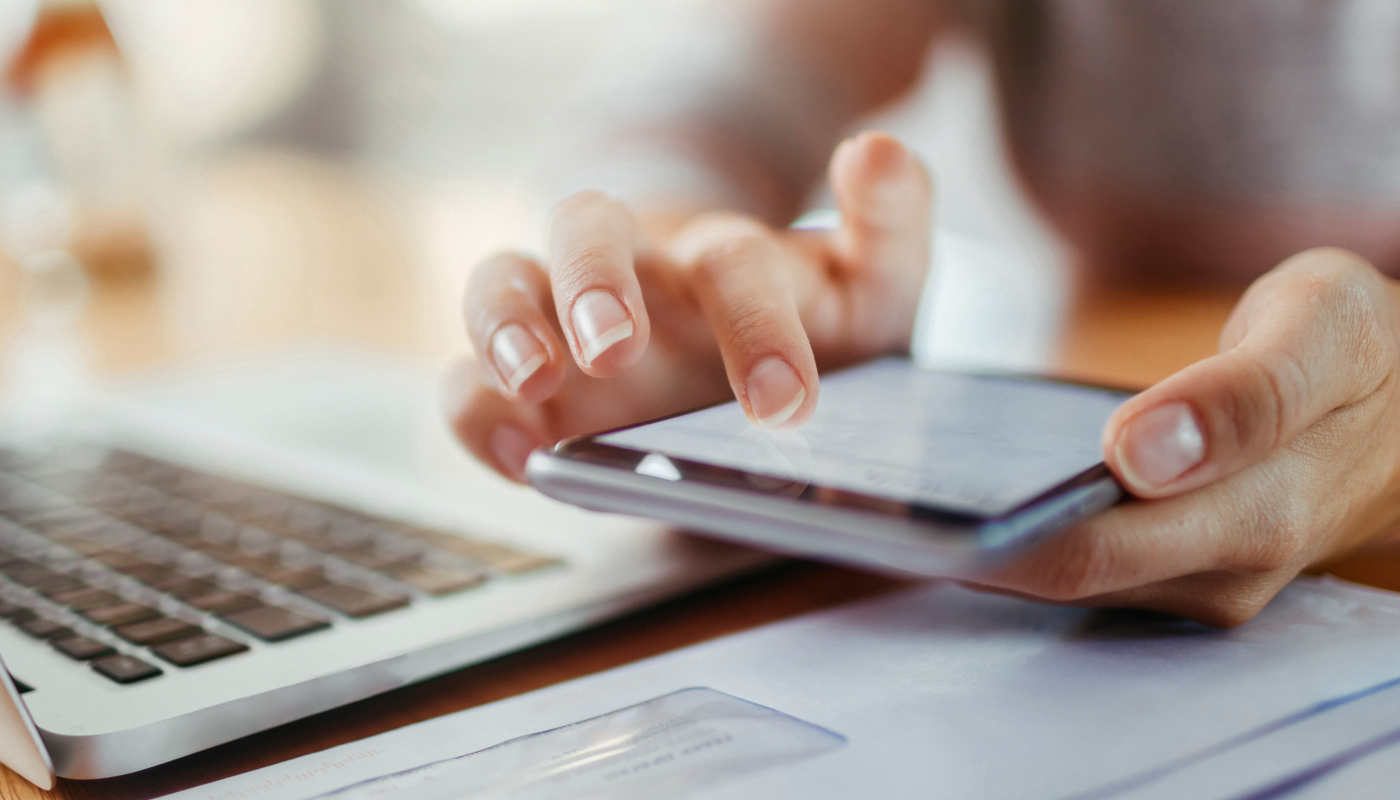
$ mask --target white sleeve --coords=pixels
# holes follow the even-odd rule
[[[933,250],[910,341],[910,351],[916,363],[932,367],[1044,372],[1053,366],[1060,327],[1069,298],[1068,281],[1052,257],[935,227]],[[838,210],[823,208],[806,212],[790,226],[799,229],[836,229],[841,222]]]
[[[1053,364],[1060,324],[1067,304],[1068,288],[1062,272],[1017,249],[943,230],[935,230],[932,262],[922,295],[910,346],[914,361],[926,366],[1044,372]]]

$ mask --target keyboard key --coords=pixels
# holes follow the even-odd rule
[[[17,560],[0,567],[0,571],[14,582],[24,586],[32,587],[61,574],[41,564],[26,560]]]
[[[200,545],[197,549],[204,554],[229,566],[245,569],[250,567],[255,568],[277,563],[277,558],[266,553],[257,552],[252,548],[245,547],[234,542],[215,542]]]
[[[279,641],[324,628],[330,624],[327,620],[308,616],[282,607],[267,605],[259,605],[254,607],[222,615],[226,621],[266,641]]]
[[[533,553],[496,542],[473,539],[446,532],[410,526],[401,525],[394,528],[406,536],[426,542],[436,548],[507,573],[520,574],[563,563],[558,557]]]
[[[50,496],[30,491],[8,496],[4,510],[8,519],[21,525],[26,525],[31,521],[46,517],[63,508],[65,503]]]
[[[218,589],[217,585],[206,579],[180,574],[174,574],[162,580],[151,583],[150,587],[180,599],[186,599],[210,593]]]
[[[484,543],[472,558],[500,571],[517,575],[563,564],[563,560],[555,556],[532,553],[493,543]]]
[[[274,523],[285,517],[292,501],[285,496],[268,490],[258,489],[251,492],[241,505],[225,508],[224,513],[247,524]]]
[[[111,646],[105,643],[79,634],[50,640],[52,646],[64,654],[76,660],[88,660],[116,652]]]
[[[85,511],[77,510],[70,506],[65,506],[53,510],[46,514],[33,516],[23,522],[23,526],[33,532],[47,537],[62,538],[66,534],[90,528],[97,519]]]
[[[92,538],[107,525],[107,521],[99,517],[83,514],[72,516],[58,516],[35,522],[29,527],[37,532],[52,540],[63,541]]]
[[[127,569],[139,567],[151,563],[148,561],[121,550],[110,550],[97,554],[93,558],[116,572],[123,572]]]
[[[48,578],[30,585],[33,589],[41,594],[49,597],[82,589],[87,588],[86,583],[75,576],[63,574],[56,574]]]
[[[269,582],[296,590],[324,584],[328,581],[323,570],[319,565],[304,564],[298,565],[288,565],[275,556],[248,556],[238,561],[234,565],[247,572]]]
[[[301,595],[349,616],[359,618],[370,616],[407,605],[410,598],[405,595],[389,595],[354,586],[339,584],[327,584],[301,591]]]
[[[334,552],[336,556],[359,566],[375,571],[387,572],[397,569],[405,569],[420,563],[420,554],[415,552],[409,552],[373,549],[371,546],[361,549]]]
[[[147,679],[162,674],[160,669],[133,656],[121,654],[102,657],[90,662],[93,669],[108,678],[118,683],[125,684]]]
[[[437,595],[446,595],[480,585],[486,581],[487,573],[477,570],[443,568],[430,566],[416,565],[404,569],[389,571],[394,578],[428,594]]]
[[[247,594],[215,587],[210,591],[204,594],[182,599],[188,604],[200,610],[217,614],[224,614],[249,608],[259,605],[260,601],[254,596]]]
[[[156,610],[140,604],[128,602],[122,602],[114,605],[97,607],[84,610],[78,613],[95,623],[108,626],[122,625],[154,618],[160,615]]]
[[[122,574],[148,585],[180,575],[171,565],[148,562],[140,565],[135,565],[119,570]]]
[[[62,541],[63,546],[78,553],[90,557],[114,549],[114,545],[106,540],[85,537],[83,538],[71,539]]]
[[[213,633],[205,633],[158,645],[152,648],[153,652],[160,657],[178,666],[187,667],[246,651],[250,648],[244,644]]]
[[[202,628],[179,619],[167,617],[156,618],[114,627],[113,631],[122,638],[139,645],[152,645],[176,640],[202,632]]]
[[[71,635],[73,631],[62,623],[39,615],[36,615],[28,619],[19,622],[18,627],[27,634],[39,639],[48,639]]]
[[[300,566],[281,565],[281,567],[257,574],[266,581],[270,582],[292,590],[301,590],[326,584],[328,579],[322,567],[314,565]]]
[[[109,591],[91,587],[87,587],[53,595],[49,598],[54,602],[79,612],[98,607],[115,605],[126,601],[119,596]]]

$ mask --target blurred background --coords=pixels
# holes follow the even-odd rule
[[[0,387],[6,403],[61,421],[65,400],[112,380],[311,348],[358,352],[433,366],[467,349],[459,318],[459,297],[471,264],[496,248],[536,246],[541,213],[555,200],[587,88],[607,84],[619,70],[648,68],[627,50],[676,3],[651,0],[413,0],[397,3],[348,3],[329,0],[43,0],[0,0],[0,60],[8,65],[0,110]],[[1024,258],[984,261],[981,266],[1025,297],[1022,305],[1056,309],[1055,242],[1023,205],[1001,159],[986,68],[974,50],[954,42],[936,49],[923,90],[859,126],[880,126],[912,140],[938,176],[940,227],[1018,250]],[[1044,357],[1047,325],[1000,297],[997,318],[1022,321],[1019,347],[1030,360]],[[959,328],[987,311],[971,294],[954,292],[945,324]],[[1028,282],[996,272],[1010,262],[1036,265]]]

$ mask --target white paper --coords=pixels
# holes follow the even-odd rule
[[[832,731],[847,740],[844,746],[799,762],[743,775],[704,790],[705,798],[991,797],[1239,797],[1272,790],[1278,782],[1349,752],[1359,755],[1298,786],[1295,796],[1322,797],[1345,785],[1347,797],[1392,796],[1400,752],[1400,685],[1385,685],[1400,676],[1400,596],[1326,579],[1295,580],[1255,621],[1232,631],[1210,630],[1181,621],[1053,607],[935,584],[745,632],[171,795],[180,800],[299,800],[382,775],[489,748],[510,739],[595,717],[688,687],[707,686]]]

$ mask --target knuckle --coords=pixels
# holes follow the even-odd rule
[[[483,294],[487,289],[518,268],[521,263],[529,260],[526,255],[512,251],[498,251],[480,260],[469,272],[467,279],[467,296],[475,296]]]
[[[539,273],[538,263],[529,255],[519,251],[499,251],[481,260],[471,269],[466,282],[465,296],[468,303],[479,302],[489,302],[505,287],[529,286]]]
[[[1267,604],[1267,600],[1252,594],[1244,597],[1207,601],[1201,612],[1195,615],[1199,621],[1215,627],[1229,629],[1238,627],[1248,622],[1260,613]]]
[[[1211,447],[1248,454],[1271,451],[1284,436],[1284,409],[1289,400],[1291,379],[1286,370],[1274,365],[1269,359],[1255,357],[1236,351],[1233,355],[1237,362],[1228,369],[1233,381],[1201,409],[1207,418],[1208,438]]]
[[[742,214],[726,211],[711,211],[696,215],[685,227],[685,233],[707,239],[722,239],[749,233],[757,235],[766,234],[768,230],[763,223],[751,217]]]
[[[1284,490],[1268,493],[1268,500],[1258,499],[1241,516],[1236,535],[1240,537],[1238,556],[1231,566],[1244,573],[1264,574],[1289,571],[1304,564],[1314,531],[1310,503],[1302,499],[1304,493]]]
[[[576,247],[563,254],[558,263],[554,265],[552,278],[555,285],[564,294],[573,294],[599,282],[603,278],[611,275],[614,269],[617,254],[614,248],[596,244],[588,244]]]
[[[722,287],[736,275],[756,268],[770,251],[771,244],[764,233],[742,230],[730,236],[715,240],[698,252],[693,264],[693,275],[695,279],[716,287]]]
[[[771,232],[761,223],[745,216],[724,212],[712,212],[697,216],[676,236],[676,246],[680,262],[694,272],[713,275],[728,270],[732,265],[753,260],[772,247]]]
[[[460,379],[464,383],[444,389],[444,410],[452,430],[460,441],[475,451],[485,449],[484,432],[492,418],[491,410],[496,401],[491,390],[473,377]]]
[[[536,262],[526,254],[503,250],[484,259],[471,271],[462,300],[462,311],[469,333],[476,335],[484,333],[502,313],[514,306],[517,297],[532,298],[544,281]]]
[[[1354,366],[1367,390],[1373,387],[1400,356],[1400,340],[1385,279],[1373,265],[1354,253],[1338,248],[1326,247],[1306,251],[1296,257],[1301,266],[1297,267],[1295,290],[1313,319],[1327,334],[1327,340],[1332,349],[1328,356]]]
[[[1378,274],[1373,266],[1363,257],[1352,251],[1337,246],[1318,246],[1301,251],[1284,262],[1287,267],[1323,277],[1332,276],[1344,276],[1359,277],[1369,273]]]
[[[1043,570],[1036,573],[1032,590],[1034,594],[1055,602],[1075,602],[1101,593],[1106,578],[1114,573],[1118,559],[1105,539],[1089,535],[1077,536],[1070,534],[1065,547],[1060,549]]]
[[[1260,577],[1250,577],[1232,580],[1209,605],[1212,618],[1201,620],[1225,628],[1237,627],[1255,618],[1293,577],[1291,573],[1286,575],[1271,575]]]
[[[610,207],[615,201],[601,191],[588,189],[576,192],[564,198],[556,203],[551,210],[549,217],[551,225],[586,214],[590,214],[601,208]]]
[[[773,341],[777,333],[774,319],[769,309],[756,302],[738,302],[727,307],[724,312],[726,317],[726,349],[732,351],[750,352],[762,349],[772,349]]]
[[[1248,362],[1255,379],[1248,384],[1258,388],[1233,404],[1234,422],[1242,448],[1256,452],[1271,452],[1285,442],[1296,420],[1305,411],[1308,392],[1308,372],[1297,353],[1286,349],[1272,352],[1268,357]]]
[[[1260,532],[1250,549],[1251,553],[1247,567],[1252,572],[1267,573],[1285,570],[1297,563],[1307,543],[1307,537],[1302,527],[1294,521],[1281,518]]]

